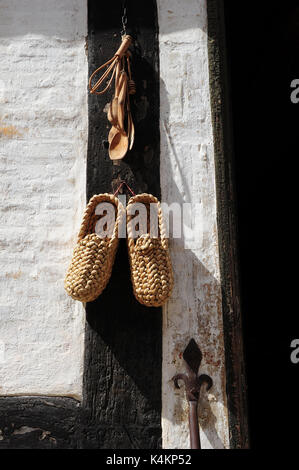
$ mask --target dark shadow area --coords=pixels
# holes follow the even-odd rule
[[[299,1],[289,1],[277,5],[270,1],[247,3],[246,8],[239,2],[224,2],[226,19],[227,53],[230,78],[234,133],[235,171],[237,190],[238,223],[242,292],[242,305],[248,386],[249,416],[251,447],[265,449],[275,444],[282,448],[291,447],[297,443],[297,431],[295,427],[299,417],[298,390],[299,365],[292,364],[290,360],[290,343],[293,338],[298,338],[299,326],[299,317],[296,306],[297,288],[296,266],[298,262],[296,225],[297,211],[297,166],[298,146],[297,129],[299,106],[290,101],[291,90],[290,85],[293,79],[299,78],[298,52],[299,42]]]

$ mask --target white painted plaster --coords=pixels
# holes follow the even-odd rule
[[[199,203],[195,239],[185,250],[185,239],[171,239],[171,250],[175,279],[174,292],[163,313],[163,366],[162,389],[162,423],[164,448],[189,448],[188,409],[183,388],[175,392],[171,379],[174,374],[185,371],[182,356],[183,351],[193,336],[204,354],[200,373],[208,373],[212,378],[215,384],[208,394],[204,394],[199,408],[202,448],[229,448],[229,436],[225,388],[225,374],[221,295],[219,280],[219,262],[216,211],[215,177],[213,139],[210,104],[207,35],[207,13],[205,0],[158,0],[160,59],[160,84],[161,178],[162,198],[166,203],[180,202]]]
[[[85,178],[87,135],[87,60],[85,50],[85,40],[87,25],[87,1],[75,0],[0,0],[0,141],[1,197],[0,245],[1,255],[0,292],[0,395],[66,395],[80,398],[82,393],[84,326],[84,310],[82,304],[69,298],[63,288],[64,275],[71,257],[85,202]]]

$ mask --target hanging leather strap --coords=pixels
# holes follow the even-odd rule
[[[121,45],[120,46],[112,58],[102,65],[95,70],[91,75],[89,79],[89,85],[90,93],[100,95],[104,93],[111,87],[114,76],[115,76],[117,64],[122,60],[132,42],[132,37],[128,35],[123,36]],[[101,70],[108,66],[106,70],[93,86],[92,82],[94,78]],[[99,89],[102,84],[107,78],[112,70],[112,73],[107,85],[104,89],[100,90]]]

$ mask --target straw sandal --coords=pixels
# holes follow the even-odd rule
[[[78,241],[73,253],[73,257],[65,278],[64,287],[68,294],[74,299],[83,302],[89,302],[95,300],[102,292],[105,288],[110,278],[113,264],[118,244],[118,228],[122,218],[125,213],[123,206],[115,195],[104,193],[106,194],[95,195],[91,198],[86,208],[78,237]],[[97,223],[102,216],[96,215],[95,211],[98,204],[104,202],[113,204],[115,211],[115,216],[109,225],[114,227],[110,238],[102,238],[95,232]],[[109,217],[109,210],[106,215]]]
[[[170,256],[168,246],[168,239],[165,234],[165,227],[160,203],[157,198],[149,194],[144,193],[131,197],[127,207],[127,229],[128,233],[127,238],[128,252],[131,270],[131,278],[135,297],[140,303],[150,307],[155,307],[162,306],[167,300],[171,293],[173,285],[173,274]],[[147,210],[147,233],[134,238],[133,222],[129,223],[134,216],[129,214],[129,207],[135,203],[140,203],[144,204]],[[150,221],[150,203],[156,204],[157,214],[157,220],[158,224],[156,237],[151,236],[150,230],[153,228],[153,221]]]

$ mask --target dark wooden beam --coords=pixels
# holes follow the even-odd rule
[[[245,448],[249,446],[247,414],[245,365],[244,361],[241,314],[238,258],[236,228],[236,218],[233,151],[232,140],[232,120],[230,108],[228,75],[226,65],[225,27],[224,18],[223,0],[209,0],[207,4],[208,12],[208,40],[211,101],[214,141],[216,176],[217,206],[217,213],[223,310],[224,334],[226,362],[226,373],[230,439],[230,448]]]
[[[78,421],[80,409],[80,403],[72,398],[60,397],[0,397],[0,449],[30,449],[73,448],[77,447],[78,436],[79,432]]]
[[[133,295],[125,240],[121,240],[109,285],[97,300],[87,305],[84,388],[84,405],[87,423],[97,423],[89,433],[86,445],[105,448],[155,448],[160,446],[161,430],[161,402],[162,316],[160,308],[147,308],[138,303]],[[107,136],[110,126],[104,108],[112,95],[89,96],[89,139],[87,169],[87,198],[97,193],[115,191],[120,180],[125,180],[136,193],[149,192],[160,197],[159,168],[159,61],[157,35],[158,31],[155,1],[140,2],[135,0],[127,2],[128,32],[134,37],[132,69],[138,90],[131,103],[136,133],[136,140],[132,151],[122,160],[115,164],[109,159],[107,148]],[[119,46],[122,10],[120,1],[101,2],[89,0],[89,26],[88,47],[89,73],[112,56]]]

